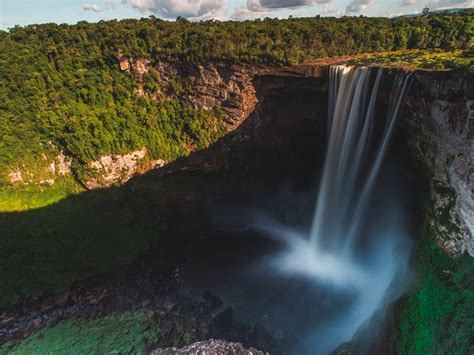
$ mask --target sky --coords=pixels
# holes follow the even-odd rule
[[[7,29],[19,25],[54,22],[55,23],[76,23],[80,21],[94,22],[103,20],[147,17],[151,15],[165,19],[174,19],[179,16],[185,17],[191,20],[201,20],[213,18],[220,20],[242,20],[269,17],[287,18],[288,16],[303,17],[319,15],[324,16],[362,15],[369,16],[386,16],[391,17],[405,14],[418,13],[427,6],[431,10],[450,8],[474,8],[474,0],[0,0],[0,29]]]

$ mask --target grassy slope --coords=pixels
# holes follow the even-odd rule
[[[14,302],[19,297],[35,297],[44,293],[55,292],[70,286],[72,282],[110,269],[115,266],[132,261],[138,254],[146,250],[159,237],[160,231],[165,225],[163,221],[165,212],[163,206],[161,185],[157,184],[156,189],[150,195],[142,194],[129,188],[114,188],[72,195],[48,206],[18,213],[0,213],[0,269],[10,271],[0,273],[0,282],[2,289],[0,296],[0,306]],[[33,191],[19,193],[16,201],[12,194],[8,203],[10,207],[22,207],[24,196],[32,196],[36,207],[63,197],[65,191],[58,190],[45,193],[46,197],[43,201]]]
[[[170,201],[184,201],[186,194],[205,191],[229,179],[216,174],[206,175],[187,174],[159,179],[152,176],[138,176],[124,186],[85,192],[67,197],[56,203],[32,210],[8,213],[0,212],[0,270],[9,270],[0,274],[0,283],[2,287],[0,294],[0,307],[9,305],[24,297],[37,297],[47,293],[54,293],[69,287],[74,282],[133,261],[137,256],[149,249],[166,229],[173,212],[169,205]],[[10,206],[22,205],[11,197]]]
[[[398,326],[392,337],[392,344],[394,352],[400,354],[474,354],[474,259],[465,254],[457,258],[451,258],[442,251],[436,243],[429,227],[425,226],[422,232],[422,237],[417,248],[414,252],[418,278],[415,284],[396,305],[395,315],[397,319]]]
[[[152,314],[145,311],[138,311],[134,313],[126,312],[92,320],[68,320],[52,327],[47,327],[29,337],[16,347],[8,343],[0,348],[0,354],[56,354],[67,355],[112,354],[142,354],[145,350],[149,350],[159,342],[160,338],[159,330],[153,326]]]
[[[448,69],[474,72],[474,50],[418,50],[414,49],[412,50],[403,50],[373,54],[368,55],[351,61],[350,64],[372,65],[386,67],[393,67],[397,68],[404,67],[418,69],[425,69],[446,70]]]
[[[8,186],[0,187],[0,213],[11,212],[20,212],[44,207],[58,202],[70,195],[74,195],[85,191],[71,178],[60,178],[51,186],[27,186],[20,188],[6,187]]]

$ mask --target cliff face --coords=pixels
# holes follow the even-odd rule
[[[129,59],[119,56],[118,68],[126,75],[131,72],[137,79],[139,85],[134,91],[134,95],[151,97],[159,106],[159,102],[176,99],[189,104],[194,108],[206,110],[219,109],[221,122],[228,133],[240,131],[232,136],[234,140],[245,141],[252,137],[268,145],[285,143],[291,135],[286,129],[292,131],[313,125],[313,120],[316,111],[323,112],[326,104],[325,79],[317,78],[302,78],[306,76],[320,76],[321,72],[320,67],[310,66],[301,66],[293,68],[264,68],[240,65],[209,64],[192,67],[163,62],[152,65],[147,59]],[[81,183],[90,189],[101,188],[128,181],[133,175],[166,165],[167,161],[160,159],[152,159],[147,146],[124,154],[114,154],[104,155],[84,166],[86,178]],[[40,161],[34,169],[26,166],[6,172],[7,181],[14,186],[29,185],[53,185],[58,177],[72,174],[73,159],[59,151],[53,160],[44,157],[44,162]],[[153,70],[157,75],[153,89],[147,86],[147,74]],[[212,164],[206,164],[206,167],[225,166],[224,161],[220,155]],[[302,115],[310,123],[301,122]],[[57,150],[52,144],[50,149]],[[322,99],[316,104],[318,98]],[[245,127],[241,127],[245,121]]]
[[[433,208],[430,214],[430,223],[436,232],[440,244],[451,256],[466,251],[474,257],[474,172],[472,163],[474,156],[474,75],[465,75],[425,73],[416,76],[406,102],[403,125],[412,155],[417,159],[429,180]]]
[[[158,100],[167,100],[176,97],[196,108],[207,109],[220,108],[223,113],[224,122],[229,130],[235,129],[253,110],[256,103],[256,95],[252,80],[254,75],[258,72],[258,68],[248,66],[213,64],[199,65],[194,67],[180,66],[166,62],[160,62],[152,66],[149,61],[141,59],[129,59],[121,57],[120,62],[120,70],[125,71],[132,71],[142,83],[136,91],[137,95],[147,95]],[[160,87],[149,91],[143,83],[143,75],[148,73],[152,68],[159,74]],[[176,82],[180,83],[180,88],[176,89]]]
[[[256,92],[252,80],[258,69],[253,67],[217,65],[210,64],[205,66],[187,67],[180,67],[169,63],[161,62],[152,67],[148,60],[120,58],[118,66],[123,73],[130,72],[137,78],[139,85],[134,91],[134,95],[151,97],[157,103],[173,99],[177,99],[200,109],[209,110],[217,108],[221,113],[222,124],[228,132],[235,130],[250,114],[254,109],[257,102]],[[168,162],[161,159],[152,159],[147,146],[124,154],[112,154],[100,156],[97,160],[90,162],[83,167],[87,177],[81,181],[87,188],[92,189],[110,186],[115,183],[123,183],[127,181],[135,174],[144,172],[157,167],[161,167]],[[32,185],[53,185],[58,177],[72,174],[71,168],[73,161],[72,157],[65,156],[51,143],[49,149],[57,152],[57,158],[48,158],[43,154],[44,161],[38,161],[30,166],[22,166],[6,172],[5,177],[10,184],[15,186]],[[153,78],[155,86],[152,90],[147,87],[144,77],[153,68],[158,74],[158,78]],[[64,165],[66,161],[66,168],[55,169]]]
[[[237,165],[244,167],[248,158],[244,148],[251,144],[270,151],[282,146],[290,146],[296,142],[324,151],[328,87],[327,72],[328,65],[337,63],[316,62],[284,68],[265,68],[239,65],[213,64],[191,67],[162,62],[152,65],[148,60],[124,58],[119,56],[119,68],[124,74],[132,72],[138,80],[140,86],[135,89],[135,95],[145,95],[159,102],[165,100],[178,99],[200,109],[218,109],[227,134],[215,148],[203,154],[196,152],[184,163],[174,165],[166,171],[187,170],[215,170]],[[473,75],[422,71],[416,73],[401,118],[401,127],[404,131],[411,154],[418,162],[429,180],[433,208],[430,222],[437,232],[440,244],[449,253],[453,255],[466,251],[474,255],[473,151],[474,101]],[[125,182],[135,174],[168,164],[163,160],[152,160],[146,146],[139,150],[122,155],[106,155],[89,164],[90,178],[84,183],[89,189],[109,186],[116,182]],[[55,161],[45,161],[43,172],[39,174],[22,169],[7,172],[7,177],[12,184],[53,184],[57,177],[70,174],[71,158],[58,153]],[[151,89],[146,85],[146,74],[153,70],[158,74],[160,84]]]

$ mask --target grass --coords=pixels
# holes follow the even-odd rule
[[[182,173],[159,178],[153,172],[132,178],[127,184],[100,190],[82,191],[68,181],[56,184],[41,191],[33,187],[18,189],[0,189],[1,206],[0,213],[0,308],[9,306],[21,300],[59,292],[70,287],[73,283],[110,270],[118,266],[130,263],[159,242],[161,236],[172,227],[190,223],[182,213],[193,200],[189,196],[200,197],[234,186],[242,186],[255,180],[261,180],[268,184],[280,177],[284,169],[289,169],[288,165],[277,164],[282,158],[282,153],[276,151],[259,153],[248,146],[244,152],[239,152],[237,157],[226,157],[241,162],[241,156],[249,157],[242,166],[231,172],[198,173]],[[288,157],[288,161],[297,161]],[[309,176],[305,170],[303,176]]]
[[[150,350],[160,342],[159,330],[154,326],[151,312],[143,311],[127,312],[90,320],[78,320],[72,319],[64,321],[55,326],[48,326],[30,336],[15,347],[8,343],[0,348],[0,354],[8,354],[17,355],[36,354],[40,355],[47,354],[75,355],[106,354],[141,354]]]
[[[474,354],[474,259],[466,254],[453,259],[445,254],[437,244],[430,228],[425,226],[417,249],[415,253],[418,277],[416,284],[409,291],[397,304],[394,314],[398,317],[398,327],[392,337],[392,345],[394,353],[419,355],[430,354]]]
[[[37,297],[43,294],[57,292],[69,287],[73,282],[111,269],[116,266],[131,262],[141,253],[147,250],[157,240],[166,224],[165,188],[157,182],[157,186],[151,193],[137,182],[134,188],[126,187],[106,189],[65,196],[61,190],[45,192],[43,196],[30,192],[20,192],[16,195],[9,192],[3,192],[10,198],[6,208],[24,208],[26,196],[35,196],[35,201],[28,206],[44,207],[20,212],[0,212],[0,271],[0,282],[2,289],[0,296],[0,307],[9,305],[24,297]],[[15,196],[19,199],[15,203]]]
[[[18,212],[0,212],[0,286],[0,308],[8,306],[24,298],[32,298],[61,291],[68,288],[76,281],[111,270],[115,267],[131,262],[157,242],[170,223],[183,223],[173,220],[173,206],[170,201],[182,202],[188,194],[202,191],[208,188],[214,188],[221,182],[227,180],[218,174],[186,174],[160,179],[153,176],[138,176],[123,186],[85,192],[65,197],[64,190],[39,192],[27,191],[10,192],[3,191],[9,198],[6,209],[24,208],[27,196],[35,196],[35,200],[29,206],[44,207]]]
[[[474,50],[453,50],[449,51],[445,50],[431,49],[433,50],[403,50],[373,54],[369,55],[350,61],[350,64],[369,65],[395,68],[406,67],[417,69],[455,70],[460,70],[474,72]]]
[[[84,190],[71,178],[62,178],[57,180],[52,186],[46,186],[44,187],[35,185],[16,188],[9,186],[4,186],[0,187],[0,213],[5,212],[17,212],[30,210],[48,206],[58,202],[70,195],[82,192]]]

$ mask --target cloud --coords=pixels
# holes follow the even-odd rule
[[[227,0],[130,0],[131,5],[136,9],[142,12],[150,12],[156,15],[167,18],[175,18],[179,16],[190,18],[198,18],[211,17],[216,14],[220,13],[227,2]]]
[[[327,5],[324,5],[321,11],[321,15],[332,16],[341,16],[343,15],[343,11],[341,11],[341,9],[335,7],[329,4],[325,4]]]
[[[400,4],[402,7],[407,6],[415,5],[417,2],[417,0],[402,0],[401,4]]]
[[[97,5],[99,4],[86,3],[82,4],[82,8],[84,11],[101,12],[108,10],[115,9],[117,5],[117,4],[116,0],[108,0],[101,6]]]
[[[85,11],[102,12],[103,10],[96,4],[92,4],[84,3],[86,4],[82,4],[82,9]]]
[[[427,3],[426,6],[427,7],[431,9],[439,9],[455,7],[473,6],[474,2],[473,0],[432,0]]]
[[[258,11],[273,10],[291,8],[296,8],[300,7],[313,5],[318,4],[322,4],[331,2],[331,0],[247,0],[247,8],[251,11]]]
[[[251,11],[248,7],[247,5],[242,5],[235,8],[233,13],[231,17],[232,19],[240,21],[249,20],[253,20],[259,18],[266,17],[270,15],[270,12],[266,11]]]
[[[373,4],[375,0],[352,0],[346,8],[346,13],[359,13],[365,10]]]

